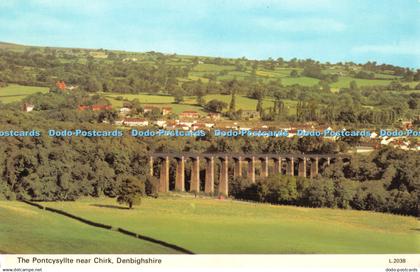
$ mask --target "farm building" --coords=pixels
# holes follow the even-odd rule
[[[158,109],[158,107],[152,106],[146,106],[143,108],[143,112],[146,113],[151,112],[155,109]]]
[[[172,107],[163,107],[162,110],[162,115],[167,115],[171,113],[172,111]]]
[[[34,111],[33,110],[35,106],[32,104],[28,103],[24,103],[22,109],[23,107],[23,111],[28,112]]]
[[[96,111],[107,110],[111,110],[112,108],[112,106],[110,105],[90,105],[92,106],[85,105],[81,105],[77,108],[82,111],[89,110]]]
[[[199,118],[199,113],[196,111],[184,111],[178,115],[182,118]]]
[[[123,125],[130,126],[148,126],[148,121],[146,119],[140,118],[125,118],[123,121]]]

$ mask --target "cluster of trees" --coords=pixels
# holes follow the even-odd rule
[[[128,136],[106,138],[60,137],[52,138],[45,135],[38,137],[1,137],[0,160],[4,162],[0,166],[0,198],[13,199],[52,200],[73,200],[85,195],[118,197],[118,200],[131,206],[138,203],[138,197],[144,194],[157,195],[157,180],[148,176],[147,161],[149,152],[168,152],[287,153],[299,152],[308,153],[332,153],[344,151],[349,147],[345,138],[335,142],[329,142],[316,137],[288,138],[214,137],[211,133],[205,136],[194,138],[137,138]],[[356,156],[347,164],[340,162],[333,164],[324,171],[324,177],[314,181],[273,177],[273,180],[263,181],[247,186],[247,181],[241,181],[239,186],[232,183],[232,193],[235,197],[284,204],[364,209],[409,214],[415,214],[413,201],[418,201],[420,166],[420,161],[417,153],[385,148],[368,157]],[[66,108],[49,108],[45,106],[48,110],[24,114],[11,105],[0,105],[0,125],[5,130],[29,130],[36,129],[46,131],[51,128],[62,130],[73,130],[76,122],[79,129],[94,130],[115,130],[113,126],[97,123],[97,119],[107,112],[80,112],[71,108],[85,99],[92,99],[95,104],[100,97],[90,96],[84,97],[83,93],[71,99],[64,94],[52,93],[31,97],[37,105],[43,105],[51,99]],[[293,191],[295,186],[297,190],[297,196]],[[289,191],[289,195],[284,192],[285,188]],[[292,190],[287,189],[292,183]]]
[[[336,82],[337,82],[339,78],[338,74],[326,74],[322,73],[322,67],[320,64],[316,63],[312,63],[305,65],[301,75],[305,76],[319,79],[329,83]]]
[[[374,78],[376,73],[391,73],[401,78],[383,86],[358,86],[353,80],[348,88],[341,88],[337,94],[331,91],[330,84],[338,80],[338,73],[328,73],[324,70],[332,65],[328,63],[323,64],[310,59],[286,61],[280,58],[257,61],[244,58],[238,59],[204,58],[182,59],[175,55],[166,55],[154,52],[150,52],[141,55],[142,61],[131,61],[137,55],[100,50],[100,52],[107,55],[107,59],[93,58],[90,51],[76,49],[30,48],[22,52],[0,50],[0,86],[8,82],[29,85],[52,86],[57,79],[63,80],[69,85],[78,85],[80,90],[91,92],[97,91],[127,93],[163,93],[173,95],[176,103],[182,103],[185,96],[195,96],[197,104],[209,110],[223,111],[227,110],[227,116],[233,119],[241,118],[236,105],[235,96],[244,95],[257,100],[256,112],[265,120],[307,121],[372,124],[378,125],[391,124],[400,119],[411,118],[418,115],[419,98],[413,94],[395,93],[413,88],[403,81],[419,80],[420,72],[391,65],[379,65],[369,62],[363,65],[352,63],[338,63],[333,66],[355,77],[370,79]],[[240,79],[219,80],[215,77],[210,77],[208,82],[197,80],[179,80],[187,78],[194,67],[200,63],[235,66],[237,70],[252,70],[251,76]],[[321,79],[318,84],[311,86],[304,86],[297,84],[285,87],[280,80],[266,80],[256,77],[256,69],[272,69],[276,67],[284,67],[293,68],[290,74],[292,77],[305,76]],[[225,106],[222,101],[205,101],[204,97],[208,94],[232,94],[232,102]],[[285,105],[285,99],[299,101],[296,113],[292,114]],[[275,100],[269,108],[263,107],[264,98]],[[43,107],[51,107],[45,100]],[[416,88],[420,89],[420,83]]]
[[[358,66],[368,71],[381,73],[382,72],[392,72],[393,75],[397,76],[401,76],[407,81],[419,81],[420,79],[420,70],[413,71],[407,68],[405,68],[388,64],[382,64],[378,65],[375,61],[369,61],[366,63]]]
[[[60,200],[74,200],[81,196],[107,196],[114,197],[123,195],[129,185],[135,189],[136,195],[147,194],[156,195],[157,182],[147,175],[147,156],[148,148],[146,144],[131,137],[111,137],[91,138],[75,137],[71,138],[63,137],[51,138],[44,135],[39,137],[2,137],[0,148],[0,198],[5,199]],[[7,130],[41,130],[45,132],[52,128],[59,130],[75,130],[74,122],[60,122],[45,118],[40,115],[25,116],[18,112],[0,109],[1,127]],[[82,121],[77,128],[89,130],[113,130],[113,127],[101,126]],[[129,203],[126,198],[119,200]]]
[[[134,93],[143,92],[152,92],[156,93],[171,89],[178,84],[176,77],[187,77],[192,66],[172,66],[166,64],[166,58],[161,58],[155,57],[155,63],[151,64],[132,62],[126,62],[119,58],[113,60],[112,65],[104,59],[95,59],[90,56],[71,55],[67,57],[58,51],[50,49],[43,52],[35,49],[29,49],[22,53],[4,50],[0,51],[0,81],[25,85],[40,86],[51,86],[58,79],[64,80],[68,84],[78,85],[81,89],[91,92],[103,91],[108,92]],[[81,63],[82,58],[86,58],[86,63]]]
[[[387,148],[379,151],[369,157],[355,157],[346,166],[341,163],[334,164],[324,170],[324,176],[312,180],[305,178],[277,175],[259,179],[256,183],[252,183],[246,178],[241,177],[230,180],[230,192],[235,198],[269,203],[315,207],[323,207],[377,211],[418,216],[420,212],[420,179],[420,160],[416,152],[405,152]]]

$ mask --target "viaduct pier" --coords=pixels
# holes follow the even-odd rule
[[[217,189],[218,193],[227,196],[229,193],[228,182],[230,174],[236,177],[246,176],[250,181],[255,182],[257,174],[263,177],[267,177],[271,174],[280,174],[303,177],[314,178],[328,165],[335,162],[336,160],[345,158],[347,156],[336,154],[242,154],[220,153],[152,153],[149,160],[150,176],[159,176],[159,192],[170,192],[170,172],[175,176],[173,190],[178,191],[186,191],[186,163],[190,166],[188,170],[189,176],[189,192],[198,192],[203,191],[209,194],[215,193],[215,185],[216,175],[218,176]],[[159,166],[159,173],[155,173],[155,166]],[[174,169],[170,168],[174,165]]]

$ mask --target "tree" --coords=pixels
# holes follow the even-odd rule
[[[298,70],[293,69],[290,73],[290,77],[291,77],[295,78],[299,76],[298,72],[296,71]]]
[[[408,101],[409,108],[414,110],[417,109],[417,104],[418,106],[416,99],[412,98]]]
[[[259,98],[258,99],[257,105],[256,108],[256,112],[257,110],[260,114],[261,115],[262,115],[264,111],[263,106],[263,98],[261,97]]]
[[[216,99],[212,99],[214,100],[210,100],[206,105],[205,108],[210,111],[217,112],[222,112],[225,107],[226,109],[227,105],[225,102]]]
[[[123,204],[127,204],[130,210],[134,205],[139,205],[141,202],[141,196],[143,196],[145,192],[145,183],[133,176],[124,176],[120,182],[120,186],[117,198],[118,203]]]
[[[182,93],[175,93],[174,96],[174,100],[176,104],[179,104],[183,102],[184,101],[184,97]]]
[[[197,91],[197,96],[196,100],[198,105],[203,106],[205,104],[204,93],[205,92],[200,92],[202,91],[198,92]]]
[[[233,90],[232,92],[231,99],[229,107],[229,111],[230,113],[234,113],[236,110],[236,90]]]
[[[96,77],[90,77],[86,79],[85,86],[85,90],[89,92],[95,92],[102,91],[102,87],[103,87],[99,81],[98,81]]]
[[[350,90],[357,90],[358,88],[357,82],[354,80],[351,81],[349,87],[350,85]]]

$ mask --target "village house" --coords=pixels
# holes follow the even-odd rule
[[[410,120],[405,120],[401,121],[401,128],[404,129],[409,129],[413,128],[413,122]]]
[[[248,118],[250,119],[259,117],[259,112],[254,110],[242,110],[241,115],[242,118]]]
[[[165,128],[167,123],[167,121],[165,120],[157,120],[153,122],[153,124],[161,128]]]
[[[175,127],[176,129],[183,130],[187,131],[190,130],[190,127],[186,125],[182,124],[177,124]]]
[[[223,129],[231,129],[235,130],[239,129],[239,125],[235,122],[236,123],[233,123],[229,121],[221,121],[223,122],[218,122],[213,126],[215,127]]]
[[[143,114],[144,113],[152,112],[154,109],[158,109],[157,107],[153,106],[144,106],[143,110]]]
[[[88,110],[90,109],[90,106],[84,105],[81,105],[77,108],[81,111]]]
[[[119,109],[120,114],[124,114],[123,115],[127,114],[131,112],[131,109],[126,107],[123,107]]]
[[[194,124],[198,122],[195,120],[176,120],[176,122],[178,125],[182,125],[185,126],[190,127]]]
[[[208,128],[205,123],[196,123],[192,125],[191,128],[193,130],[203,130]]]
[[[61,90],[63,91],[66,90],[66,85],[64,81],[57,81],[56,83],[56,87]]]
[[[120,125],[119,126],[123,125],[123,121],[125,120],[120,119],[119,120],[115,120],[114,124],[116,125]]]
[[[162,110],[162,115],[164,116],[172,113],[172,107],[163,107]]]
[[[23,111],[28,112],[34,111],[33,110],[35,106],[32,104],[28,103],[24,103],[23,106]]]
[[[148,126],[149,123],[148,120],[141,118],[125,118],[123,121],[123,125],[132,127],[135,126]]]
[[[92,105],[91,107],[92,111],[110,110],[112,109],[112,106],[110,105]]]
[[[66,89],[71,91],[78,88],[79,87],[74,85],[70,85],[66,87]]]
[[[77,108],[82,111],[89,110],[96,111],[107,110],[111,110],[112,108],[112,106],[110,105],[90,105],[92,106],[85,105],[81,105]]]
[[[288,135],[287,137],[291,138],[292,137],[293,137],[297,135],[297,129],[293,128],[292,128],[288,130],[287,129]]]
[[[70,91],[74,90],[78,88],[78,86],[74,85],[66,85],[66,83],[65,82],[61,80],[62,81],[57,81],[56,84],[55,84],[58,89],[62,91]]]
[[[199,113],[196,111],[184,111],[178,115],[182,118],[199,118]]]
[[[240,127],[237,129],[245,131],[249,131],[253,128],[247,127]]]
[[[205,127],[208,128],[212,128],[216,125],[213,123],[209,123],[208,122],[204,123]]]

